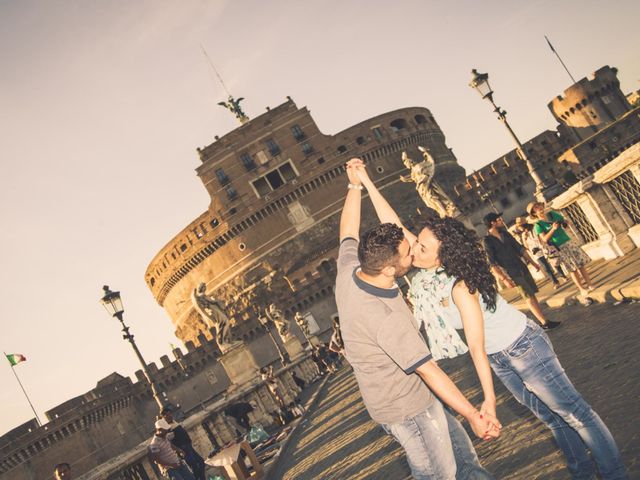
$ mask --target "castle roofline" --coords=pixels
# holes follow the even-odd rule
[[[218,149],[226,147],[240,132],[250,130],[258,124],[272,117],[278,116],[293,107],[297,110],[297,106],[291,98],[287,96],[287,101],[273,108],[267,107],[267,111],[251,119],[245,123],[228,132],[221,137],[216,136],[215,141],[201,148],[196,148],[202,162],[206,161],[214,155]]]

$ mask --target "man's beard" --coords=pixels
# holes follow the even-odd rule
[[[410,263],[408,266],[403,268],[399,265],[398,264],[395,268],[395,278],[399,278],[405,275],[411,270],[412,266]]]

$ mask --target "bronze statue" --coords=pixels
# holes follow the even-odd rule
[[[440,217],[453,216],[456,212],[456,207],[445,192],[433,179],[435,172],[435,162],[433,158],[424,147],[418,146],[423,155],[423,161],[418,163],[414,162],[409,157],[406,152],[402,152],[402,160],[404,164],[410,171],[410,176],[401,176],[400,180],[407,183],[412,182],[416,184],[416,190],[426,205],[437,212]]]
[[[265,312],[268,319],[273,322],[282,340],[285,342],[290,338],[289,321],[284,316],[281,310],[278,309],[275,304],[271,303],[267,308]]]
[[[248,116],[244,113],[240,106],[240,102],[245,98],[241,97],[236,100],[230,94],[226,102],[219,102],[218,104],[229,110],[230,112],[234,114],[236,118],[241,122],[239,123],[244,123],[249,120]]]
[[[211,296],[206,296],[206,284],[202,282],[192,291],[191,300],[195,309],[201,316],[208,326],[214,327],[216,331],[215,339],[220,349],[223,353],[233,346],[230,329],[229,320],[222,306]]]

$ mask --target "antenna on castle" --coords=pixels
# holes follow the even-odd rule
[[[220,74],[211,60],[202,43],[201,46],[203,53],[221,85],[226,93],[228,98],[226,102],[219,102],[218,105],[222,106],[234,114],[241,124],[243,124],[249,121],[249,117],[244,113],[240,106],[240,102],[245,99],[241,97],[236,100],[231,94],[225,84]]]
[[[552,52],[555,54],[567,73],[575,85],[576,81],[561,58],[558,53],[554,48],[547,36],[546,35],[544,36]]]

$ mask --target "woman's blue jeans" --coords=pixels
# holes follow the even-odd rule
[[[434,398],[432,404],[425,411],[413,416],[409,417],[398,423],[382,425],[385,431],[395,437],[405,451],[412,475],[417,480],[485,480],[495,478],[481,467],[474,448],[466,432],[458,420],[442,406],[439,400]]]
[[[602,479],[628,479],[617,445],[607,427],[571,383],[557,357],[548,337],[538,325],[529,320],[523,334],[506,349],[500,352],[488,355],[492,369],[519,402],[527,407],[544,423],[550,428],[558,445],[565,455],[568,467],[574,479],[595,479],[596,464]]]

